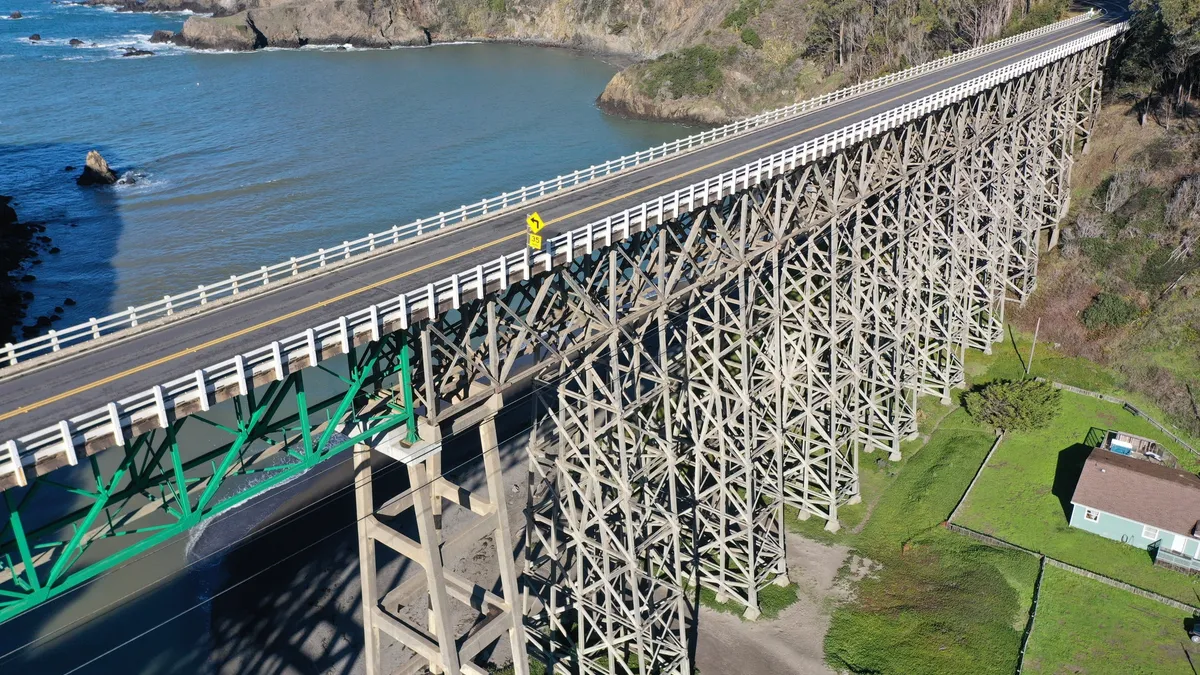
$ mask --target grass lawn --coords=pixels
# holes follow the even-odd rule
[[[1083,358],[1065,356],[1056,352],[1051,345],[1039,341],[1029,376],[1055,381],[1091,391],[1115,396],[1128,401],[1170,428],[1175,434],[1194,447],[1200,449],[1200,440],[1169,424],[1166,414],[1146,396],[1122,389],[1119,383],[1121,378],[1103,366]],[[972,350],[967,352],[966,377],[974,385],[997,379],[1021,379],[1031,344],[1031,336],[1011,331],[1003,343],[994,345],[992,356]],[[1200,459],[1173,442],[1166,446],[1191,470],[1200,470]]]
[[[947,420],[946,429],[964,426],[974,432],[981,429],[975,425],[961,412],[959,407],[942,405],[936,398],[927,396],[919,399],[917,416],[919,437],[901,444],[901,462],[891,462],[884,453],[867,454],[861,455],[859,468],[861,503],[839,508],[840,531],[832,533],[824,529],[825,520],[813,517],[803,521],[797,519],[797,510],[788,508],[785,513],[785,521],[789,530],[822,543],[852,545],[865,526],[865,521],[903,468],[925,445],[929,439]]]
[[[1055,423],[1045,430],[1007,434],[958,516],[958,523],[1064,561],[1191,604],[1200,601],[1200,586],[1196,578],[1154,566],[1148,552],[1068,526],[1070,499],[1083,463],[1090,449],[1083,441],[1093,427],[1118,429],[1163,441],[1160,434],[1151,425],[1115,404],[1064,392],[1062,410]]]
[[[1029,673],[1073,673],[1089,675],[1194,674],[1191,661],[1200,666],[1200,649],[1188,641],[1184,623],[1190,614],[1048,565],[1043,582],[1036,623],[1027,648],[1023,671]]]
[[[893,474],[860,535],[844,537],[854,546],[857,554],[874,560],[880,567],[856,584],[854,599],[835,609],[825,643],[826,658],[835,669],[879,673],[1012,673],[1036,578],[1037,561],[1031,556],[989,547],[938,527],[956,504],[992,444],[993,435],[970,420],[961,408],[948,413],[918,452],[907,452],[903,462],[891,465]]]
[[[785,587],[770,584],[759,592],[759,607],[761,614],[758,620],[772,620],[777,618],[783,610],[797,602],[799,598],[797,584],[792,583]],[[744,619],[745,605],[735,601],[717,602],[715,591],[702,586],[700,593],[700,604],[713,610],[736,615]]]

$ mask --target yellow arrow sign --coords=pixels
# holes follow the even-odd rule
[[[532,233],[528,235],[528,245],[532,248],[536,250],[541,250],[543,245],[542,237],[538,235]]]
[[[536,211],[527,217],[526,221],[530,232],[535,235],[541,231],[545,227],[545,223],[541,217]],[[540,249],[540,245],[536,247]]]

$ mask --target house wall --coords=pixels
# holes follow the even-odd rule
[[[1085,514],[1090,507],[1072,502],[1073,506],[1070,521],[1071,526],[1144,549],[1148,547],[1156,541],[1161,541],[1163,549],[1170,550],[1176,535],[1182,533],[1175,533],[1160,529],[1156,538],[1148,538],[1144,536],[1144,524],[1113,514],[1096,509],[1100,514],[1099,520],[1094,522],[1086,519]],[[1200,542],[1188,535],[1183,554],[1190,557],[1200,557]]]

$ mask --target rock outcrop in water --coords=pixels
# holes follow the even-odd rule
[[[821,0],[804,1],[744,0],[565,0],[85,0],[130,11],[191,10],[214,15],[189,17],[172,42],[201,49],[240,50],[347,44],[359,47],[382,48],[464,40],[517,42],[568,47],[619,55],[637,62],[614,77],[597,102],[606,110],[635,117],[714,123],[782,105],[989,40],[1019,19],[1023,30],[1054,16],[1062,0],[977,0],[971,3],[931,3],[921,0],[832,4]]]
[[[76,181],[79,186],[103,185],[110,185],[116,183],[118,178],[98,151],[93,150],[88,152],[84,169]]]

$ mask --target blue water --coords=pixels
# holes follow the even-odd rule
[[[179,30],[184,14],[129,14],[35,0],[0,0],[0,194],[12,195],[21,220],[44,222],[58,254],[44,254],[29,288],[37,295],[27,323],[61,305],[67,325],[364,235],[685,135],[687,127],[621,120],[601,114],[592,103],[616,68],[595,58],[568,51],[506,45],[447,45],[416,49],[267,51],[249,54],[202,53],[147,42],[154,29]],[[0,656],[32,639],[40,645],[0,659],[0,672],[29,673],[171,673],[358,672],[361,632],[348,605],[339,617],[327,618],[326,588],[356,599],[354,530],[329,545],[226,595],[215,605],[199,602],[218,589],[229,590],[262,569],[282,543],[173,574],[199,555],[240,539],[278,506],[269,499],[50,605],[0,629]],[[74,181],[89,149],[99,149],[112,165],[137,182],[103,189],[80,189]],[[343,500],[326,515],[305,521],[305,532],[279,535],[292,550],[352,520],[353,505]],[[328,646],[304,632],[315,626],[338,638]],[[122,58],[126,46],[156,51],[152,57]],[[137,590],[165,576],[151,592]],[[16,9],[27,18],[6,19]]]
[[[27,322],[71,296],[79,305],[65,308],[64,326],[306,253],[669,140],[691,131],[681,126],[623,120],[602,114],[592,103],[616,68],[595,58],[569,51],[507,45],[467,44],[388,50],[313,49],[235,54],[202,52],[147,42],[154,29],[178,30],[186,17],[182,13],[131,14],[37,0],[0,0],[0,115],[0,194],[13,195],[20,218],[45,222],[59,254],[43,256],[30,289],[37,297]],[[113,166],[138,178],[136,184],[100,190],[79,189],[65,166],[81,166],[88,149],[99,149]],[[124,47],[151,49],[154,57],[124,58]],[[85,41],[84,48],[67,45],[72,37]],[[16,9],[27,18],[6,19]]]

